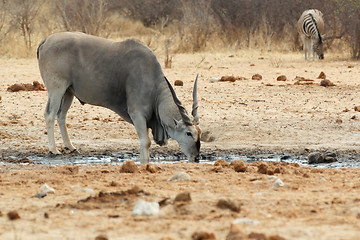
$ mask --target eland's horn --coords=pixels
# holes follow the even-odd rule
[[[192,111],[192,115],[197,126],[198,124],[199,126],[200,119],[199,121],[198,109],[199,105],[198,107],[197,89],[197,83],[199,74],[197,74],[194,85],[193,92],[193,102]]]
[[[165,79],[168,85],[172,95],[175,103],[178,107],[183,120],[185,124],[189,126],[193,124],[190,118],[187,113],[186,109],[183,106],[181,102],[176,95],[176,94],[172,86],[166,77],[164,76]]]

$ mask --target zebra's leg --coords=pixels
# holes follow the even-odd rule
[[[306,62],[307,59],[306,52],[306,40],[304,35],[301,35],[301,39],[303,43],[304,58]]]
[[[305,60],[309,60],[310,58],[311,42],[311,40],[307,38],[306,37],[304,41],[305,53]]]
[[[314,45],[314,41],[315,40],[311,39],[311,45],[310,43],[311,49],[311,50],[313,57],[312,55],[313,60],[316,60],[316,57]]]

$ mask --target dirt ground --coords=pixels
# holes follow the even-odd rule
[[[153,164],[147,168],[139,165],[139,172],[122,174],[120,165],[105,164],[85,165],[39,165],[28,163],[10,164],[5,161],[0,166],[0,239],[96,239],[160,239],[164,240],[193,239],[242,239],[251,238],[260,239],[360,239],[360,169],[319,169],[284,163],[247,163],[239,170],[238,165],[227,166],[181,162],[173,164]],[[200,123],[204,136],[201,151],[221,154],[229,152],[245,154],[260,153],[285,153],[305,155],[313,151],[335,151],[338,155],[349,154],[357,157],[360,146],[360,102],[359,98],[360,82],[360,63],[346,60],[341,55],[327,54],[325,60],[304,62],[302,53],[295,54],[247,51],[240,52],[185,54],[175,55],[172,68],[163,70],[172,83],[176,80],[182,80],[185,86],[176,86],[175,90],[185,106],[190,109],[192,102],[191,92],[196,74],[200,73],[198,86]],[[41,82],[36,59],[0,58],[0,149],[2,158],[7,160],[9,156],[26,157],[36,155],[43,156],[47,154],[47,137],[43,117],[47,96],[46,91],[30,91],[8,92],[8,87],[16,83],[26,83]],[[109,110],[80,103],[75,100],[68,114],[68,129],[73,143],[84,156],[123,151],[139,152],[139,144],[134,127]],[[159,216],[132,216],[132,209],[139,199],[161,203]],[[152,153],[170,154],[181,151],[176,141],[170,141],[168,146],[161,147],[153,143],[150,149]],[[55,189],[55,193],[41,198],[34,197],[44,183]],[[178,172],[186,172],[191,176],[191,181],[169,182],[169,178]],[[317,78],[322,70],[335,86],[323,87]],[[175,202],[176,195],[189,191],[192,200]],[[209,81],[223,76],[241,77],[234,82]],[[56,139],[59,149],[63,146],[58,128],[56,128]],[[272,187],[276,179],[281,179],[285,185],[277,188]],[[253,74],[261,74],[262,80],[252,80]],[[287,81],[277,81],[279,75],[286,75]],[[164,63],[163,53],[158,52],[159,62]],[[298,81],[301,77],[315,81]],[[221,199],[227,203],[218,206]]]

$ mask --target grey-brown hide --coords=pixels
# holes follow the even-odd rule
[[[148,133],[148,128],[152,129],[153,137],[156,143],[160,145],[166,144],[169,137],[177,141],[190,161],[194,161],[199,158],[200,140],[200,129],[192,123],[188,124],[190,117],[183,111],[182,106],[171,86],[165,78],[160,65],[154,54],[148,47],[133,39],[129,39],[122,42],[115,42],[110,40],[81,33],[64,32],[51,35],[40,43],[37,54],[41,76],[46,86],[48,93],[48,100],[44,115],[49,141],[49,151],[54,154],[61,154],[55,146],[54,131],[54,122],[57,117],[65,147],[71,151],[77,151],[71,143],[66,129],[66,114],[71,105],[74,95],[81,102],[108,108],[119,114],[125,120],[135,126],[140,142],[140,157],[141,163],[149,162],[149,148],[151,143]],[[193,116],[198,125],[196,79],[194,86],[194,105]]]

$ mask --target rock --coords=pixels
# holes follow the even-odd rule
[[[49,194],[47,193],[51,194],[54,194],[55,192],[55,190],[47,185],[48,184],[43,184],[40,188],[40,192],[42,193]]]
[[[254,226],[259,224],[260,222],[257,220],[252,219],[248,218],[239,218],[235,219],[232,223],[234,224],[245,223],[245,224]]]
[[[14,220],[20,219],[20,217],[17,211],[11,211],[7,213],[7,215],[9,219],[9,220],[13,221]]]
[[[264,163],[261,163],[258,167],[258,173],[270,175],[273,175],[274,173],[274,171],[273,170],[269,168],[268,164]]]
[[[222,76],[220,80],[220,81],[224,81],[235,82],[236,80],[240,80],[239,79],[238,77],[230,76]]]
[[[252,80],[262,80],[262,76],[260,74],[256,74],[252,76]]]
[[[190,181],[191,179],[190,175],[184,172],[179,172],[175,174],[169,179],[167,181],[171,182],[176,181]]]
[[[328,87],[331,86],[337,86],[329,80],[327,79],[323,79],[322,81],[321,79],[320,86]]]
[[[43,197],[47,196],[47,194],[42,192],[40,193],[38,193],[34,195],[34,197],[39,198],[45,198]]]
[[[355,111],[360,112],[360,106],[355,106],[354,109]]]
[[[242,240],[246,238],[246,235],[241,231],[240,227],[234,224],[231,224],[230,230],[227,236],[226,235],[226,240]]]
[[[129,160],[124,162],[120,169],[120,173],[135,173],[139,172],[139,170],[137,166],[133,160]]]
[[[286,81],[287,79],[285,75],[281,75],[277,77],[277,81]]]
[[[326,74],[323,72],[321,72],[317,78],[320,79],[326,79]]]
[[[335,153],[331,151],[326,151],[325,153],[315,152],[309,154],[308,157],[308,162],[309,164],[326,163],[336,162],[337,160],[337,158],[336,153]]]
[[[247,170],[247,165],[243,162],[245,161],[240,160],[236,160],[236,161],[231,162],[230,167],[231,167],[237,172],[246,172]]]
[[[335,153],[331,151],[327,151],[323,154],[324,162],[327,163],[336,162],[337,160],[337,158],[336,153]]]
[[[159,203],[157,202],[148,202],[143,200],[139,200],[135,205],[133,209],[132,214],[134,216],[157,216],[159,213]]]
[[[179,80],[176,80],[174,83],[175,86],[183,86],[183,81]]]
[[[308,156],[308,163],[310,164],[319,163],[323,162],[323,158],[321,153],[319,152],[312,152],[314,153],[310,153]]]
[[[208,80],[211,82],[216,82],[220,81],[221,78],[215,77],[213,77]]]
[[[156,173],[157,171],[156,167],[153,165],[148,163],[146,166],[146,171],[152,173]]]
[[[96,236],[95,240],[108,240],[108,237],[106,235],[102,234],[101,234],[97,236]]]
[[[24,85],[22,84],[15,84],[11,85],[10,87],[8,87],[7,91],[12,92],[24,91],[26,90]]]
[[[192,240],[214,240],[216,239],[214,234],[212,233],[210,233],[202,231],[200,232],[194,232],[191,237],[192,237]]]
[[[215,166],[221,166],[222,168],[229,167],[230,164],[226,161],[222,159],[218,159],[218,161],[217,159],[214,165]]]
[[[275,189],[279,188],[284,187],[285,184],[283,182],[280,178],[276,178],[278,179],[273,183],[272,188]]]
[[[180,193],[175,197],[174,202],[189,202],[191,201],[191,197],[190,192],[184,192]]]
[[[268,239],[265,234],[261,233],[259,233],[251,232],[248,236],[249,239],[260,240],[268,240]]]
[[[221,199],[217,202],[216,206],[221,209],[228,209],[235,212],[240,212],[241,209],[239,205],[237,204],[236,204],[230,200],[225,199]]]
[[[8,87],[7,91],[11,92],[24,91],[44,91],[46,90],[44,84],[39,83],[38,81],[34,81],[33,84],[14,84],[9,87]]]

